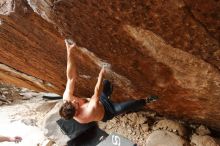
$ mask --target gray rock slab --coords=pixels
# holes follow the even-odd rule
[[[60,119],[59,113],[59,109],[61,106],[63,101],[59,101],[61,102],[58,102],[50,112],[49,111],[47,115],[46,115],[42,125],[42,128],[44,132],[45,136],[49,137],[50,138],[56,142],[59,146],[64,145],[66,145],[66,143],[69,139],[69,137],[63,134],[56,122],[59,118]]]

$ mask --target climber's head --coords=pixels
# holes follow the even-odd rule
[[[59,111],[60,116],[67,120],[73,119],[73,118],[76,114],[76,112],[79,106],[79,103],[75,101],[71,102],[72,101],[65,101],[63,105],[61,107]]]

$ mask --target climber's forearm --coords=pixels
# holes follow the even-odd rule
[[[71,100],[72,95],[73,96],[75,85],[77,73],[76,72],[76,66],[74,56],[74,50],[76,46],[74,43],[74,45],[70,45],[66,44],[67,50],[67,71],[66,69],[67,80],[65,92],[64,91],[63,98],[65,100]]]
[[[5,141],[9,142],[10,141],[10,137],[2,136],[0,136],[0,142],[5,142]]]
[[[76,72],[76,66],[74,56],[74,50],[73,52],[74,47],[69,48],[71,47],[67,48],[67,68],[66,73],[68,81],[69,80],[75,80],[77,75]]]

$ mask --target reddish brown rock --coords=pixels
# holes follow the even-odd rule
[[[93,88],[95,84],[100,67],[104,62],[112,65],[108,72],[107,77],[114,82],[114,92],[113,99],[121,101],[130,98],[142,98],[150,94],[155,94],[161,97],[159,101],[148,106],[161,114],[166,114],[181,118],[202,122],[204,124],[220,129],[220,118],[219,114],[220,110],[220,72],[219,19],[220,13],[219,8],[220,2],[213,0],[208,1],[200,0],[191,1],[185,0],[128,1],[107,0],[101,1],[94,0],[78,1],[73,1],[61,0],[57,1],[49,0],[27,0],[32,9],[50,23],[46,22],[32,11],[26,3],[21,0],[11,1],[6,3],[14,2],[15,6],[7,10],[8,15],[1,12],[0,18],[4,20],[0,25],[1,31],[0,43],[2,47],[0,53],[1,57],[0,62],[9,66],[21,72],[35,77],[51,84],[54,92],[62,94],[65,84],[65,75],[66,55],[63,40],[52,26],[54,25],[63,36],[70,36],[75,40],[79,47],[75,51],[78,69],[77,95],[86,96],[91,96],[93,92]],[[51,92],[52,89],[43,89]]]
[[[23,86],[37,90],[44,91],[62,92],[62,91],[65,86],[65,69],[66,59],[65,46],[61,37],[59,33],[55,30],[53,26],[47,22],[35,13],[25,1],[21,0],[2,0],[0,3],[0,62],[0,80],[3,81],[12,83],[21,86]]]

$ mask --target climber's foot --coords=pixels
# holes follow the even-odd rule
[[[113,86],[109,80],[104,80],[103,83],[104,84],[103,87],[103,92],[110,100],[110,97],[113,91]]]
[[[150,103],[156,101],[159,97],[154,95],[150,95],[152,96],[147,97],[145,101],[146,103]]]

